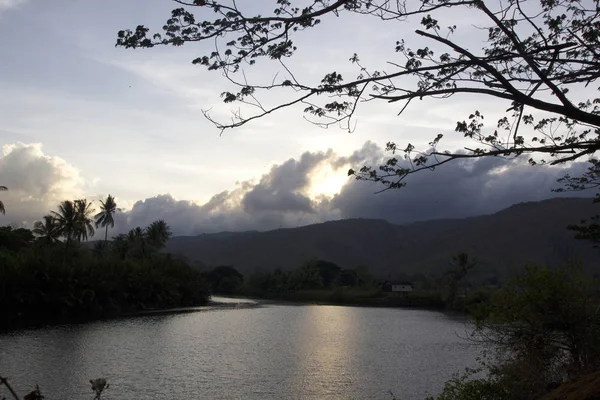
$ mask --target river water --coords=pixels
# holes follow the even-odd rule
[[[71,400],[92,399],[89,379],[105,377],[110,384],[101,399],[239,399],[248,400],[271,399],[390,399],[391,390],[398,400],[422,400],[428,394],[435,394],[441,389],[444,381],[467,366],[474,366],[478,349],[464,340],[467,330],[464,319],[430,311],[403,309],[307,305],[283,305],[267,304],[251,307],[230,299],[227,307],[204,307],[194,312],[150,315],[99,322],[24,330],[0,335],[0,376],[7,376],[19,393],[24,394],[38,384],[47,400]],[[9,394],[0,386],[0,398]]]

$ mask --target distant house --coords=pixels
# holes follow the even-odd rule
[[[413,291],[413,287],[412,283],[408,282],[397,282],[383,281],[381,285],[382,291],[385,292],[398,292],[402,293],[411,292]]]

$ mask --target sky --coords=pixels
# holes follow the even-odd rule
[[[0,194],[7,211],[0,223],[29,226],[63,200],[85,197],[96,201],[111,193],[123,211],[118,215],[115,233],[146,225],[159,218],[167,220],[175,234],[188,235],[210,232],[291,227],[343,218],[380,218],[401,224],[437,218],[457,218],[495,212],[516,203],[553,197],[559,176],[584,172],[585,162],[558,167],[530,167],[522,160],[483,159],[473,162],[460,162],[410,177],[407,188],[376,194],[380,186],[347,178],[348,168],[378,164],[388,156],[383,150],[386,142],[411,143],[422,149],[437,133],[445,133],[445,147],[455,151],[467,143],[453,132],[456,122],[478,108],[492,120],[507,107],[496,100],[466,96],[443,100],[421,100],[398,117],[398,106],[372,102],[360,108],[353,133],[336,128],[322,129],[304,120],[300,108],[285,110],[223,134],[203,117],[201,110],[211,108],[215,117],[226,117],[230,107],[220,102],[220,93],[229,88],[221,74],[191,64],[191,60],[207,49],[210,44],[143,50],[128,50],[114,47],[117,31],[140,24],[160,28],[176,4],[168,0],[106,0],[99,2],[72,0],[0,0],[0,147],[0,183],[10,189]],[[353,15],[328,21],[297,39],[299,50],[291,64],[302,78],[315,81],[331,70],[355,73],[347,59],[356,51],[369,67],[378,68],[391,58],[396,40],[387,24]],[[278,68],[269,66],[251,72],[256,79],[270,79]],[[274,94],[266,100],[274,104],[281,98]],[[407,38],[415,27],[406,22]]]

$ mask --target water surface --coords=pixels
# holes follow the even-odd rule
[[[38,382],[46,399],[77,400],[90,398],[89,378],[106,377],[111,384],[102,399],[245,399],[390,399],[389,390],[400,400],[417,400],[440,390],[444,381],[467,366],[473,366],[478,349],[460,338],[465,336],[464,320],[436,312],[418,310],[306,305],[267,305],[251,308],[243,307],[207,308],[192,313],[149,315],[125,319],[27,330],[0,335],[0,375],[8,376],[20,393],[24,393]],[[0,387],[0,398],[5,394]]]

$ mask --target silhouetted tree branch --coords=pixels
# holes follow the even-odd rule
[[[117,46],[128,48],[150,48],[161,45],[180,46],[191,42],[214,41],[215,49],[196,58],[191,62],[222,73],[228,81],[239,87],[237,92],[222,92],[223,102],[251,106],[257,112],[246,115],[239,110],[234,111],[230,121],[216,121],[207,110],[203,114],[222,131],[237,127],[285,108],[302,103],[308,120],[323,127],[338,124],[351,132],[358,106],[368,101],[405,102],[400,109],[400,114],[415,100],[429,97],[446,99],[456,94],[493,97],[507,102],[505,116],[497,121],[493,129],[484,128],[482,112],[473,111],[467,121],[458,121],[454,130],[474,142],[476,146],[459,151],[439,150],[442,133],[436,136],[427,150],[417,151],[412,144],[400,147],[391,141],[387,146],[393,157],[379,167],[368,166],[348,172],[358,179],[381,182],[386,189],[403,187],[406,176],[462,158],[509,157],[539,153],[549,158],[530,158],[530,164],[547,163],[556,164],[591,156],[600,149],[600,97],[594,97],[590,86],[600,75],[600,8],[591,1],[561,0],[503,0],[499,2],[431,0],[409,1],[391,0],[316,0],[303,7],[295,0],[276,0],[273,11],[266,14],[244,10],[236,1],[212,0],[176,1],[181,7],[173,10],[161,33],[150,34],[150,30],[142,25],[118,33]],[[341,18],[349,14],[359,14],[365,17],[400,23],[420,17],[422,28],[414,32],[424,40],[414,50],[403,40],[395,41],[393,58],[404,57],[404,62],[389,61],[390,71],[370,70],[363,66],[356,53],[348,61],[357,67],[358,74],[349,80],[336,71],[324,72],[320,83],[300,82],[293,73],[289,61],[297,50],[292,38],[318,25],[322,16],[331,15]],[[446,9],[462,9],[479,14],[478,27],[471,27],[474,33],[487,32],[485,44],[481,52],[472,51],[462,38],[454,35],[457,28],[449,18]],[[253,67],[260,58],[281,64],[283,71],[266,84],[248,81],[243,69]],[[289,98],[272,107],[263,106],[262,96],[274,89],[289,94]],[[442,53],[432,51],[427,42],[447,50]],[[314,48],[313,55],[317,58],[327,49]],[[395,156],[398,149],[402,156],[400,160]]]

